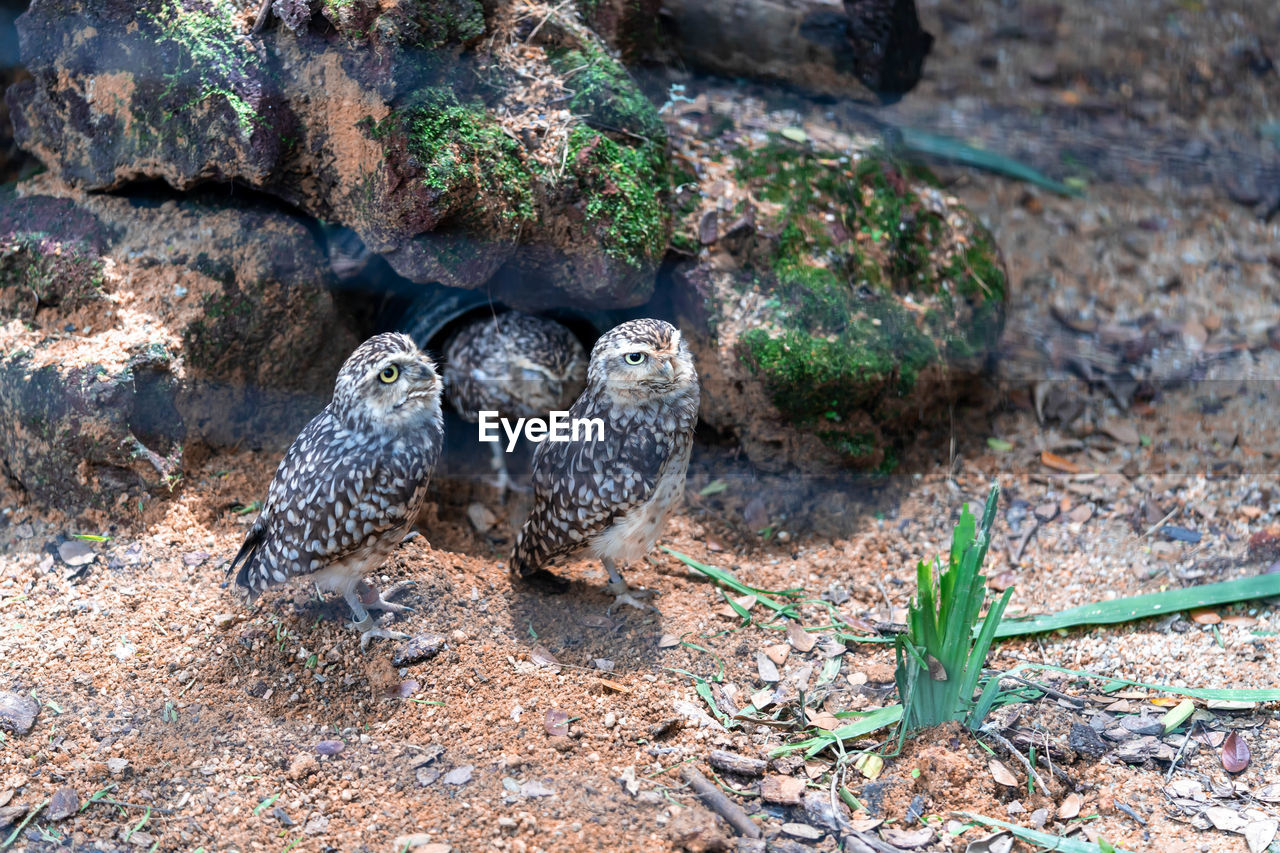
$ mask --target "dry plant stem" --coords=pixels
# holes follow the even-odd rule
[[[1001,681],[1010,680],[1043,692],[1048,697],[1069,703],[1072,707],[1077,709],[1085,707],[1085,701],[1068,695],[1046,685],[1039,683],[1014,675],[1001,675]]]
[[[761,830],[737,804],[732,801],[695,768],[687,766],[682,769],[682,777],[698,796],[706,806],[725,819],[739,834],[752,838],[760,838],[762,834]]]
[[[982,733],[988,736],[1007,751],[1007,753],[1023,765],[1043,793],[1048,796],[1051,790],[1044,779],[1031,763],[1028,758],[1022,755],[1007,738],[993,731],[986,731]]]
[[[87,805],[100,804],[142,810],[149,809],[153,814],[170,815],[177,813],[173,809],[165,808],[144,804],[140,804],[122,801],[106,798],[100,798],[95,800],[90,801]]]
[[[1166,785],[1170,780],[1184,754],[1187,744],[1191,740],[1196,728],[1199,724],[1199,721],[1195,721],[1187,733],[1165,776]]]
[[[1033,517],[1033,524],[1019,540],[1011,555],[1013,564],[1019,563],[1031,539],[1039,529],[1040,523],[1038,519]]]

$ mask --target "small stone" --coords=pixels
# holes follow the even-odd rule
[[[136,847],[143,849],[151,849],[155,843],[155,837],[144,831],[135,831],[128,835],[128,842]]]
[[[455,768],[444,775],[442,780],[445,784],[456,785],[463,785],[468,783],[472,780],[474,768],[473,765],[464,765]]]
[[[459,628],[455,628],[450,634],[450,639],[456,643],[464,643],[468,638],[466,632]]]
[[[90,564],[96,559],[96,553],[85,541],[78,539],[71,539],[58,544],[58,555],[67,566],[78,567]]]
[[[437,634],[423,634],[412,637],[408,642],[392,659],[392,665],[396,667],[410,666],[430,659],[437,655],[444,647],[446,643],[446,638]]]
[[[120,778],[127,778],[133,775],[129,763],[126,759],[117,757],[107,759],[106,764],[109,772],[113,777]]]
[[[69,786],[64,786],[56,791],[51,797],[44,816],[48,820],[54,822],[60,821],[75,814],[79,808],[80,802],[76,790]]]
[[[315,746],[315,750],[317,754],[329,756],[340,754],[345,748],[346,744],[342,740],[330,739],[318,742]]]
[[[781,828],[783,833],[795,837],[813,841],[822,838],[826,833],[818,828],[806,824],[796,823],[784,823]]]
[[[617,723],[617,718],[614,712],[606,712],[604,719],[604,727],[607,729],[613,729]]]
[[[756,652],[756,660],[759,677],[766,682],[776,682],[781,678],[776,664],[763,652]]]
[[[486,506],[478,502],[473,502],[468,507],[466,513],[469,521],[477,533],[484,534],[494,527],[497,522],[497,516]]]
[[[288,776],[295,781],[303,779],[315,772],[319,766],[317,759],[309,753],[300,753],[291,760],[288,772]]]
[[[220,630],[225,630],[243,620],[243,617],[239,614],[220,613],[213,616],[212,619],[214,626]]]
[[[319,835],[324,833],[327,829],[330,820],[325,816],[321,815],[317,815],[307,821],[303,828],[304,833],[310,835]]]
[[[429,833],[415,833],[413,834],[400,836],[395,839],[393,845],[393,850],[397,853],[408,850],[417,853],[451,853],[452,848],[450,844],[439,842],[432,842]]]
[[[761,796],[764,801],[787,805],[799,805],[805,788],[805,780],[795,777],[776,775],[765,776],[761,784]]]
[[[782,666],[785,662],[790,652],[791,646],[785,643],[768,646],[764,651],[765,655],[777,666]]]
[[[28,696],[0,691],[0,730],[5,730],[20,735],[24,735],[29,732],[39,711],[39,705]]]

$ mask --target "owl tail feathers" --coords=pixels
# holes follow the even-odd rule
[[[261,515],[249,531],[243,544],[229,565],[227,571],[228,576],[239,564],[239,570],[236,575],[235,581],[237,585],[246,589],[253,593],[253,586],[251,578],[251,567],[254,563],[253,556],[265,539],[267,525]]]
[[[549,594],[561,594],[568,589],[569,583],[541,567],[551,557],[545,550],[533,543],[533,537],[528,536],[528,522],[518,536],[509,561],[510,571],[527,584]]]

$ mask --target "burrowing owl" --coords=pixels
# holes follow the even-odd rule
[[[308,424],[290,446],[271,483],[265,505],[228,570],[240,567],[235,582],[255,596],[269,586],[305,574],[320,590],[341,592],[352,610],[363,648],[372,637],[402,638],[406,635],[380,628],[365,607],[400,612],[407,608],[387,602],[374,590],[364,603],[358,591],[363,575],[379,566],[410,528],[421,507],[443,439],[440,404],[441,382],[434,365],[405,334],[379,334],[360,345],[340,368],[332,401]]]
[[[511,310],[495,317],[485,316],[469,322],[453,335],[444,348],[445,365],[443,371],[447,397],[462,417],[472,423],[477,422],[481,410],[498,411],[503,418],[546,417],[549,411],[566,409],[584,388],[587,374],[586,350],[570,330],[554,321]],[[501,442],[491,443],[499,490],[506,491],[509,481]]]
[[[644,557],[654,546],[670,508],[682,498],[699,403],[699,385],[690,352],[679,331],[665,321],[643,319],[626,322],[602,336],[592,349],[586,389],[569,410],[572,418],[600,418],[604,426],[603,440],[587,440],[597,434],[583,430],[579,441],[540,443],[533,460],[534,506],[515,543],[510,569],[523,578],[547,577],[545,567],[558,558],[584,551],[602,560],[618,602],[643,607],[625,586],[614,561],[630,562]]]

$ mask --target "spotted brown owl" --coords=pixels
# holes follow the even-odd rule
[[[405,334],[391,333],[374,336],[359,346],[340,368],[332,401],[299,433],[276,471],[261,512],[227,571],[238,569],[236,583],[254,597],[269,586],[303,574],[322,591],[339,591],[351,608],[363,648],[372,637],[402,638],[406,635],[380,628],[365,607],[398,612],[407,608],[387,602],[374,591],[372,602],[362,601],[358,591],[363,576],[379,566],[409,530],[420,509],[443,441],[440,401],[442,385],[434,365]]]
[[[566,410],[586,384],[588,358],[584,346],[568,328],[554,321],[512,310],[498,315],[479,317],[460,328],[445,345],[443,376],[448,400],[465,420],[476,423],[481,410],[496,411],[504,418],[544,418],[552,411]],[[501,443],[491,443],[498,488],[503,492],[510,484]]]
[[[510,563],[511,570],[522,578],[547,580],[546,567],[556,560],[585,553],[601,560],[610,578],[609,590],[622,603],[645,607],[627,587],[615,565],[643,558],[655,545],[670,509],[682,499],[699,404],[699,384],[689,349],[676,328],[658,319],[642,319],[625,322],[599,338],[591,353],[586,389],[570,408],[571,418],[599,418],[603,423],[603,437],[584,429],[577,441],[540,443],[533,460],[534,505],[516,540]]]

